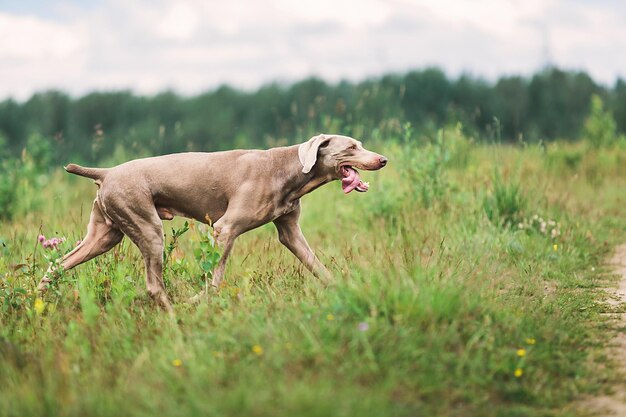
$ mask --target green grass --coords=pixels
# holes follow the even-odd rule
[[[362,174],[372,185],[369,193],[344,196],[336,182],[303,198],[302,227],[312,247],[335,276],[327,286],[314,279],[278,241],[270,224],[239,238],[227,271],[226,286],[206,303],[191,307],[184,301],[202,288],[202,271],[193,254],[207,230],[196,224],[178,240],[165,274],[169,293],[175,305],[177,321],[160,311],[145,294],[143,264],[136,248],[126,239],[113,251],[65,274],[56,290],[38,302],[34,290],[51,254],[37,243],[38,234],[66,236],[65,251],[83,236],[96,187],[88,181],[61,173],[21,182],[15,218],[0,226],[0,416],[156,415],[263,416],[522,416],[579,415],[583,412],[570,404],[581,395],[603,390],[612,368],[600,349],[608,336],[602,329],[602,261],[626,230],[626,166],[621,149],[586,149],[586,144],[518,147],[473,145],[457,134],[422,148],[407,143],[368,146],[389,155],[390,165],[380,172]],[[543,230],[533,216],[558,223],[558,234]],[[506,221],[492,221],[484,202],[496,213],[506,213]],[[184,221],[165,222],[168,238]]]

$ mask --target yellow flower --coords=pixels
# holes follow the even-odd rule
[[[262,356],[264,351],[262,347],[259,345],[254,345],[252,348],[253,353],[257,355],[258,356]]]
[[[526,343],[530,345],[534,345],[536,344],[536,340],[533,338],[527,338],[526,341]]]
[[[212,353],[214,357],[219,358],[223,356],[222,352],[218,351],[213,351]]]
[[[182,365],[182,361],[179,359],[176,359],[172,360],[172,365],[176,367],[181,367]]]
[[[526,350],[522,348],[523,349],[518,349],[517,352],[517,356],[522,357],[524,357],[526,354]]]
[[[520,378],[523,374],[523,370],[520,368],[516,368],[514,372],[514,376],[517,378]]]
[[[559,245],[555,244],[553,246],[553,251],[557,251],[558,250],[558,246]]]
[[[334,315],[332,314],[328,314],[326,317],[328,321],[333,321],[334,319]]]
[[[44,312],[46,304],[41,298],[36,298],[33,307],[36,313],[36,314],[40,315]]]

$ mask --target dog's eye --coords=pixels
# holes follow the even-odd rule
[[[355,150],[357,149],[357,145],[353,145],[348,148],[350,150]]]

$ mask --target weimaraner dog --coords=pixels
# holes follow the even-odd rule
[[[212,286],[218,288],[224,274],[227,260],[236,238],[243,233],[272,221],[277,228],[279,240],[315,275],[329,275],[328,271],[315,256],[302,233],[298,221],[300,213],[300,197],[333,180],[341,180],[343,191],[348,193],[354,190],[364,192],[368,190],[368,184],[361,181],[356,168],[367,170],[378,170],[386,165],[388,158],[363,148],[361,142],[346,136],[320,134],[299,145],[261,150],[237,150],[209,153],[183,153],[133,160],[111,168],[89,168],[70,163],[66,168],[67,172],[94,179],[98,189],[84,240],[58,263],[52,264],[37,287],[43,292],[58,274],[60,268],[67,270],[106,252],[120,242],[125,234],[138,247],[145,261],[147,291],[167,311],[172,311],[162,279],[164,239],[162,220],[170,220],[175,216],[184,216],[212,225],[215,238],[223,254],[213,274]]]

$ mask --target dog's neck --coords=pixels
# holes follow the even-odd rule
[[[274,157],[280,160],[281,169],[275,174],[280,176],[284,183],[285,196],[284,201],[290,203],[313,191],[323,185],[333,180],[332,176],[321,172],[315,165],[309,173],[302,173],[303,166],[298,157],[298,145],[287,147],[270,149],[275,153]]]

